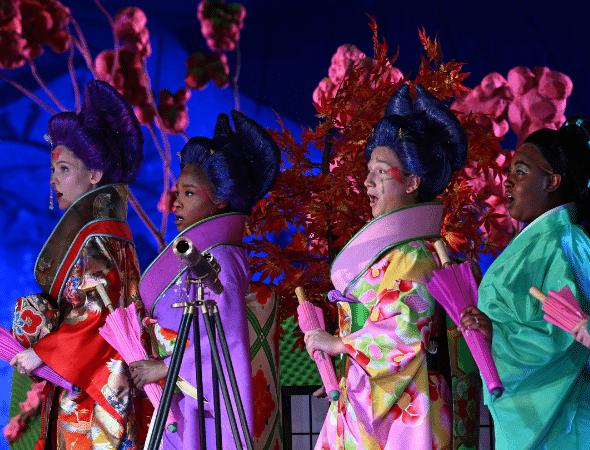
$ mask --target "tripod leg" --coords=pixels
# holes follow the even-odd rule
[[[223,371],[217,345],[216,339],[214,338],[211,324],[207,318],[204,322],[206,326],[211,348],[211,354],[217,371],[224,400],[236,446],[237,450],[243,450],[243,448],[239,434],[236,420],[231,402],[227,385]],[[201,309],[203,315],[206,319],[207,313],[207,309],[204,304]]]
[[[221,413],[220,400],[219,383],[219,379],[216,368],[214,364],[212,364],[212,382],[213,396],[214,406],[215,422],[216,444],[216,450],[223,450],[223,443],[221,425]],[[214,320],[210,312],[205,316],[207,321],[208,319],[212,326],[212,332],[213,340],[216,340],[215,335]]]
[[[155,420],[153,433],[147,450],[158,450],[164,431],[166,421],[170,408],[173,391],[179,373],[190,326],[192,313],[187,312],[186,308],[181,320],[174,350],[171,359],[165,384]]]
[[[237,408],[241,424],[248,450],[253,450],[252,438],[248,426],[242,401],[239,393],[239,389],[235,375],[235,373],[229,352],[228,346],[220,316],[218,307],[214,304],[213,309],[213,315],[217,329],[226,366],[231,385],[235,403]]]
[[[203,378],[201,360],[200,326],[196,313],[193,317],[193,338],[195,357],[195,363],[198,403],[198,420],[199,426],[200,450],[206,450],[206,433],[204,413],[204,403]]]

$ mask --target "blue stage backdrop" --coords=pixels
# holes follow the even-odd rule
[[[452,59],[469,64],[466,69],[472,73],[463,84],[473,88],[490,72],[498,72],[504,76],[515,66],[547,66],[570,76],[575,86],[567,108],[568,115],[579,114],[589,115],[590,86],[587,82],[590,65],[583,31],[587,28],[589,6],[568,0],[547,7],[534,0],[485,2],[425,0],[420,2],[393,2],[388,0],[296,1],[247,0],[240,2],[246,6],[247,13],[240,43],[242,64],[240,80],[241,110],[263,125],[276,128],[274,111],[278,112],[295,135],[299,134],[301,125],[317,125],[311,95],[319,81],[327,75],[331,57],[339,46],[346,43],[354,44],[368,55],[372,56],[372,41],[366,12],[375,17],[381,34],[389,43],[391,57],[399,46],[401,55],[395,65],[404,73],[416,74],[422,52],[417,30],[424,26],[431,38],[438,33],[446,62]],[[14,303],[18,297],[40,291],[33,278],[33,268],[37,254],[61,215],[59,210],[49,211],[50,148],[43,138],[50,115],[3,80],[0,85],[0,239],[0,324],[10,327]],[[139,6],[147,13],[153,51],[147,62],[154,92],[166,87],[174,92],[184,85],[186,55],[198,50],[207,51],[196,17],[197,2],[140,0],[123,3],[118,0],[102,2],[112,16],[121,6]],[[210,84],[204,91],[194,91],[188,103],[190,123],[186,131],[189,136],[211,135],[217,114],[230,111],[234,104],[232,88],[221,90]],[[145,160],[138,178],[131,188],[156,224],[162,219],[157,209],[162,183],[161,163],[146,127]],[[94,3],[86,0],[65,1],[85,33],[93,57],[112,46],[110,28]],[[67,55],[54,55],[47,51],[45,55],[37,60],[40,74],[70,109],[74,107],[73,93],[66,65]],[[156,242],[135,213],[130,212],[130,221],[143,269],[157,254]],[[10,370],[7,364],[0,364],[0,426],[7,424]],[[3,71],[46,101],[51,102],[32,78],[27,67],[12,71]],[[171,139],[173,169],[179,173],[177,153],[185,142],[183,138],[176,136]],[[92,76],[78,57],[75,61],[78,80],[82,86]],[[503,144],[505,148],[513,148],[516,142],[511,132]],[[229,53],[229,62],[233,75],[236,53]],[[168,228],[167,241],[176,234],[172,223]],[[7,447],[2,433],[0,437],[0,449]]]

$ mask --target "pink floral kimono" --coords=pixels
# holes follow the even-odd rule
[[[352,239],[334,261],[331,274],[334,285],[349,301],[339,302],[340,333],[350,355],[340,388],[343,394],[338,402],[332,403],[316,445],[316,450],[341,449],[425,450],[450,448],[452,419],[449,387],[441,374],[428,371],[426,355],[435,311],[435,302],[424,285],[440,265],[432,244],[440,232],[443,205],[430,203],[403,208],[382,216],[370,222]]]

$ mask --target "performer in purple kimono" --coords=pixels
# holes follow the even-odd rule
[[[191,138],[181,152],[181,172],[177,184],[177,197],[174,203],[175,224],[181,236],[188,237],[199,251],[210,251],[222,267],[218,276],[225,290],[220,295],[210,294],[209,298],[217,302],[251,434],[254,420],[252,379],[245,296],[251,276],[242,242],[245,220],[255,203],[272,188],[280,168],[280,150],[267,131],[255,122],[237,111],[233,111],[232,116],[236,130],[232,130],[227,114],[218,115],[213,139],[199,137]],[[133,380],[138,385],[165,380],[183,310],[170,305],[186,300],[186,269],[169,245],[148,268],[141,279],[140,292],[149,315],[147,320],[154,344],[154,356],[161,359],[139,361],[131,364]],[[174,394],[171,410],[177,418],[178,432],[166,431],[163,437],[164,449],[178,449],[193,450],[199,446],[198,407],[196,385],[194,344],[190,330],[177,384],[181,392]],[[213,385],[211,381],[211,349],[202,316],[199,314],[204,387],[207,448],[215,448],[213,397]],[[222,406],[221,413],[223,449],[236,449],[226,409]]]
[[[389,101],[383,118],[376,126],[364,147],[369,167],[365,183],[374,219],[356,234],[335,259],[331,269],[331,280],[343,296],[339,304],[340,335],[335,338],[320,328],[306,332],[305,341],[310,355],[319,350],[335,355],[348,354],[347,370],[340,384],[342,395],[338,401],[332,403],[316,444],[316,450],[426,450],[451,448],[451,410],[449,402],[450,390],[442,374],[427,366],[427,356],[435,313],[435,302],[425,285],[439,265],[432,243],[440,233],[444,205],[431,201],[446,189],[453,173],[465,164],[467,153],[467,137],[457,118],[436,98],[420,86],[416,86],[416,98],[411,97],[409,85],[398,89]]]

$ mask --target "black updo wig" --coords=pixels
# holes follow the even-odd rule
[[[279,172],[281,152],[278,146],[267,131],[255,121],[235,110],[231,114],[236,131],[231,128],[229,117],[223,113],[218,116],[213,139],[202,137],[192,137],[181,151],[180,160],[181,170],[188,164],[198,165],[203,169],[212,185],[215,195],[222,200],[227,201],[231,211],[240,212],[247,215],[251,214],[253,206],[273,187]]]
[[[398,158],[404,170],[417,176],[421,179],[418,192],[420,202],[431,201],[446,189],[454,172],[464,166],[467,159],[468,141],[466,133],[457,117],[437,98],[421,86],[416,84],[417,98],[412,99],[409,85],[403,85],[393,94],[388,103],[383,117],[374,128],[365,146],[365,155],[368,162],[370,160],[373,150],[380,145],[390,148]]]
[[[567,119],[559,130],[541,129],[534,132],[526,138],[523,144],[531,144],[535,146],[543,157],[549,164],[553,173],[561,175],[562,197],[562,203],[574,202],[578,204],[578,213],[587,231],[590,231],[590,122],[580,115]]]

